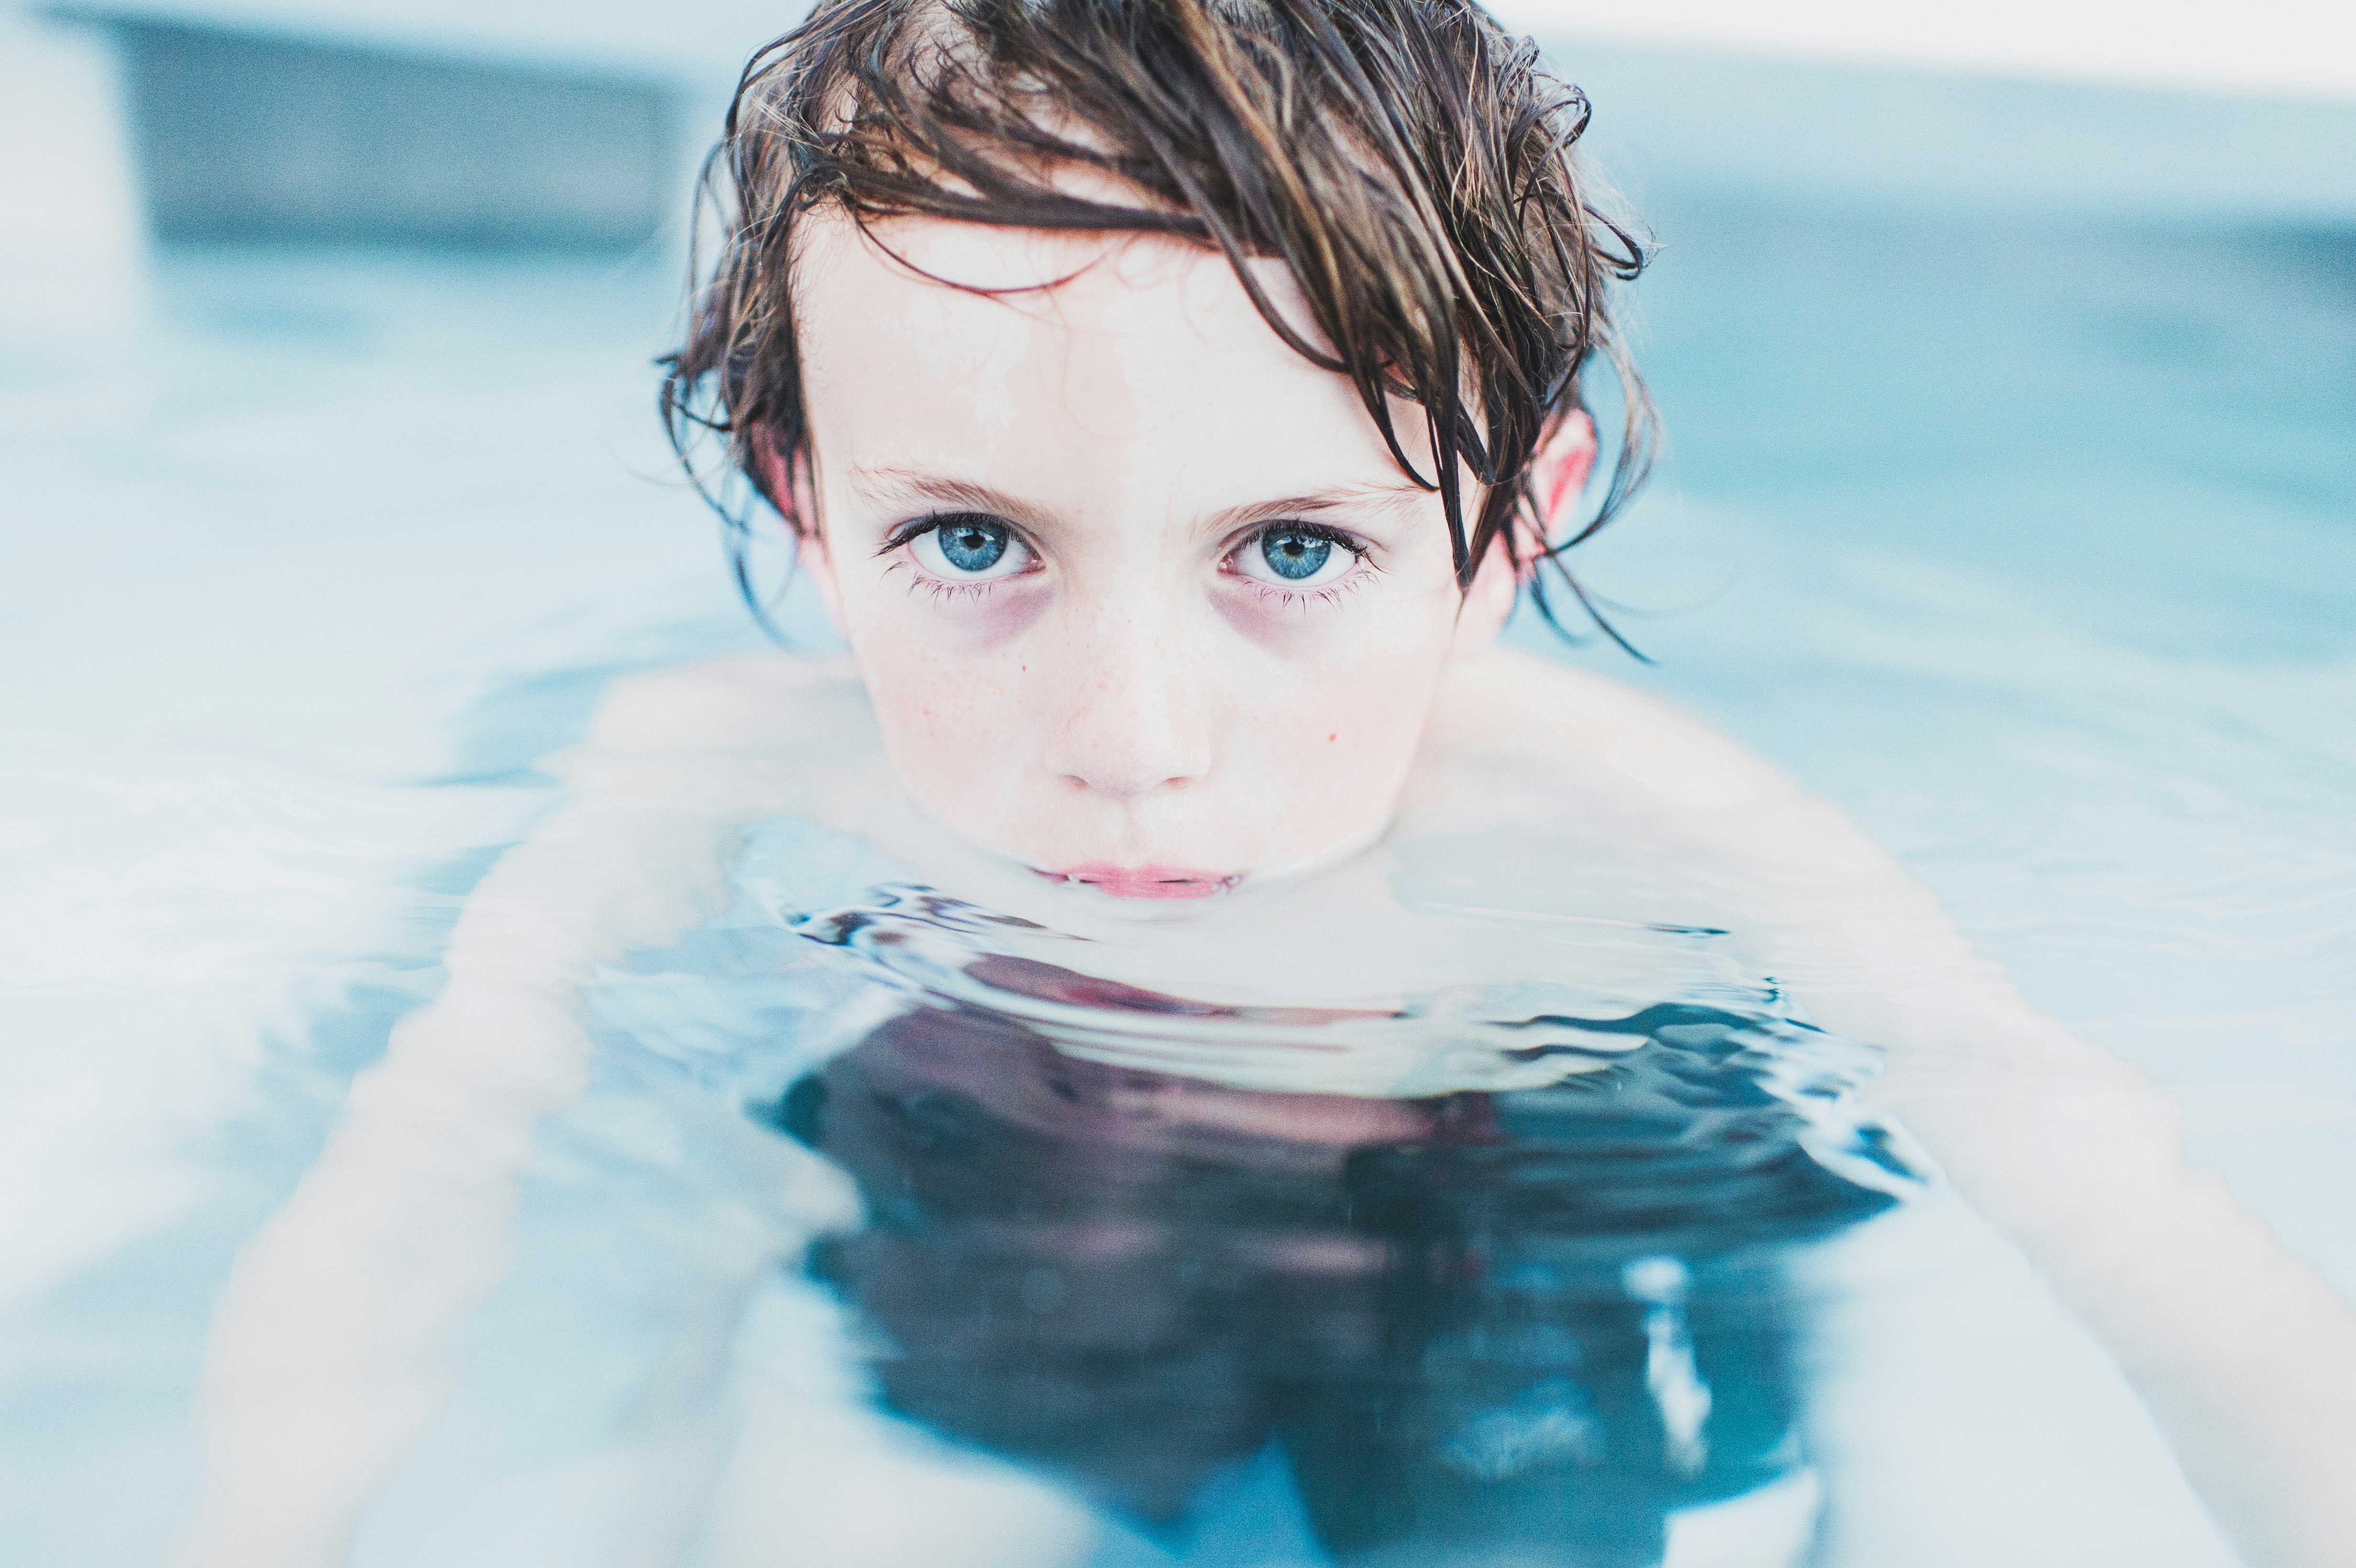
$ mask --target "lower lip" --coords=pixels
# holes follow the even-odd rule
[[[1038,874],[1055,882],[1088,886],[1115,898],[1141,900],[1186,900],[1208,898],[1228,891],[1242,880],[1240,874],[1222,875],[1196,870],[1159,867],[1119,867],[1106,865],[1087,865],[1053,871],[1042,871]]]

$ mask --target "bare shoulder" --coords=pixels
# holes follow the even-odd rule
[[[812,658],[779,653],[712,660],[637,675],[616,682],[598,707],[583,743],[541,763],[567,784],[571,814],[624,805],[699,814],[727,822],[776,815],[801,815],[839,827],[864,821],[873,801],[889,794],[890,767],[864,688],[847,660]]]
[[[1467,759],[1509,757],[1587,770],[1653,796],[1667,806],[1705,813],[1775,805],[1789,806],[1808,799],[1789,776],[1709,724],[1629,685],[1516,650],[1496,649],[1457,661],[1432,731],[1435,748]]]
[[[1553,808],[1568,798],[1590,804],[1644,835],[1664,859],[1697,876],[1740,906],[1724,909],[1722,924],[1750,928],[1764,942],[1772,929],[1788,928],[1803,907],[1821,917],[1873,910],[1916,919],[1934,910],[1926,891],[1847,814],[1714,726],[1629,685],[1524,653],[1498,649],[1460,661],[1436,716],[1427,757],[1439,777],[1479,780],[1484,792],[1509,769]],[[1920,934],[1943,950],[1955,944],[1943,928]]]
[[[848,660],[776,653],[730,657],[641,674],[617,681],[602,700],[591,725],[588,745],[606,752],[764,753],[791,749],[818,724],[835,730],[865,709],[864,691]]]

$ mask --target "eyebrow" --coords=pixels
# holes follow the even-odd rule
[[[1033,527],[1046,523],[1052,515],[1044,509],[984,485],[909,469],[856,467],[851,475],[851,487],[871,502],[905,504],[928,503],[940,507],[999,515]]]
[[[1403,510],[1431,494],[1421,486],[1404,481],[1390,485],[1343,485],[1328,490],[1265,501],[1249,502],[1224,509],[1205,519],[1205,532],[1223,535],[1254,523],[1290,517],[1309,517],[1320,513],[1346,509]]]
[[[1044,532],[1054,530],[1054,511],[982,485],[910,469],[858,467],[851,474],[851,487],[871,502],[933,505],[940,507],[997,515]],[[1224,508],[1204,519],[1200,530],[1207,535],[1223,536],[1255,523],[1353,508],[1404,509],[1426,500],[1433,492],[1404,478],[1391,485],[1340,484],[1329,489],[1271,499],[1252,501]]]

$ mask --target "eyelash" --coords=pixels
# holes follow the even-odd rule
[[[1248,578],[1243,579],[1260,600],[1279,609],[1289,610],[1310,604],[1336,603],[1346,593],[1355,591],[1364,581],[1364,573],[1354,573],[1332,585],[1306,592],[1280,589],[1272,584]]]
[[[1370,572],[1355,570],[1336,582],[1310,591],[1287,590],[1228,567],[1237,555],[1280,528],[1325,540],[1351,554],[1360,567],[1366,567],[1371,551],[1362,541],[1338,529],[1294,519],[1277,518],[1255,528],[1221,556],[1222,570],[1251,589],[1265,603],[1285,611],[1308,604],[1334,603],[1363,585]],[[940,579],[916,569],[903,557],[886,569],[908,571],[910,592],[924,592],[937,603],[982,599],[1010,577],[962,583]],[[962,512],[938,512],[912,519],[889,533],[880,554],[892,554]],[[1036,557],[1037,552],[1018,531],[1012,536]]]
[[[932,512],[905,522],[888,533],[878,555],[887,555],[952,518],[969,514],[965,510]]]
[[[925,592],[934,603],[949,603],[963,600],[980,600],[1002,579],[971,583],[957,583],[915,572],[911,572],[910,592]]]

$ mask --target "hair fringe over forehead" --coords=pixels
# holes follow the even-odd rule
[[[1221,251],[1269,327],[1298,353],[1350,380],[1403,471],[1441,496],[1461,586],[1499,538],[1519,566],[1547,567],[1617,643],[1561,557],[1609,522],[1644,481],[1657,443],[1655,411],[1616,332],[1607,294],[1646,263],[1644,243],[1601,210],[1572,151],[1590,116],[1585,96],[1545,72],[1536,50],[1465,0],[821,0],[807,21],[753,57],[703,175],[686,340],[664,363],[661,415],[690,474],[702,436],[723,439],[729,464],[798,528],[791,496],[771,494],[764,453],[798,453],[809,441],[793,320],[792,237],[801,217],[831,203],[860,222],[910,216],[1048,229],[1157,232]],[[1526,482],[1532,456],[1553,421],[1585,409],[1585,375],[1599,357],[1617,377],[1624,416],[1609,479],[1590,517],[1529,560],[1538,511]],[[1246,261],[1280,259],[1317,332],[1313,338],[1288,321]],[[1430,438],[1430,472],[1411,462],[1394,421],[1402,404],[1417,411]],[[767,625],[744,560],[749,521],[724,505],[740,588]],[[1537,608],[1558,628],[1541,571],[1532,583]],[[1470,471],[1480,490],[1470,518],[1460,474]]]

